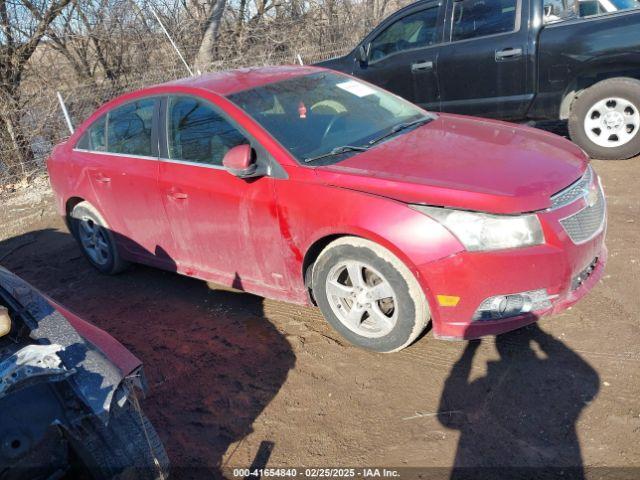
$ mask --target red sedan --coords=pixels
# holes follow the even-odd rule
[[[568,141],[541,131],[493,121],[426,112],[396,96],[352,77],[312,67],[277,67],[222,72],[148,88],[120,97],[97,110],[68,141],[55,148],[48,165],[57,205],[89,261],[103,273],[121,272],[129,262],[144,263],[268,297],[302,304],[317,303],[329,323],[353,344],[381,352],[397,351],[411,344],[431,321],[436,337],[465,339],[512,330],[574,304],[602,277],[605,261],[606,204],[600,182],[584,153]]]

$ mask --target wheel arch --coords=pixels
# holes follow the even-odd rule
[[[403,263],[415,277],[424,290],[425,286],[417,267],[399,247],[385,237],[370,231],[359,229],[355,231],[342,230],[338,232],[325,232],[313,241],[305,251],[302,263],[301,275],[309,300],[315,305],[316,303],[312,293],[312,276],[313,266],[322,251],[330,244],[339,238],[348,237],[355,237],[370,241],[389,251]]]
[[[71,196],[65,203],[64,209],[65,215],[64,219],[68,229],[71,231],[72,226],[70,221],[71,213],[76,206],[81,203],[86,201],[85,199],[79,196]]]
[[[313,296],[312,287],[313,282],[312,277],[313,266],[322,251],[332,242],[340,238],[353,235],[346,233],[335,233],[326,235],[315,240],[307,249],[303,258],[301,274],[306,292],[310,302],[316,306],[316,302]]]
[[[608,63],[600,62],[588,65],[579,72],[566,88],[563,97],[560,107],[559,116],[560,120],[566,120],[569,118],[573,104],[580,95],[589,88],[602,81],[618,78],[640,80],[640,59],[635,59],[636,63]]]
[[[74,208],[81,203],[86,203],[94,212],[99,218],[105,227],[113,233],[115,233],[111,228],[111,223],[107,221],[106,217],[101,210],[97,207],[95,203],[85,198],[78,196],[73,196],[68,199],[65,205],[65,220],[71,232],[71,224],[70,222],[71,214]]]

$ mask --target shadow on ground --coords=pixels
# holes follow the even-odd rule
[[[9,268],[86,319],[111,333],[143,360],[150,385],[150,395],[144,406],[167,447],[177,478],[211,478],[211,473],[220,475],[223,457],[227,451],[228,466],[265,466],[272,450],[279,447],[269,438],[251,439],[252,458],[235,458],[233,444],[246,438],[259,415],[277,394],[297,360],[286,337],[264,316],[263,299],[247,294],[209,289],[203,282],[151,268],[135,266],[122,275],[111,277],[100,275],[86,262],[71,235],[50,228],[0,242],[0,260]],[[598,395],[599,376],[587,362],[561,342],[534,325],[496,338],[499,358],[486,363],[477,353],[481,341],[468,342],[460,358],[453,364],[441,394],[438,421],[447,428],[461,432],[451,473],[451,479],[519,478],[584,478],[583,459],[575,425],[584,408]],[[398,387],[410,389],[410,374]],[[393,365],[393,357],[385,357],[386,365]],[[327,424],[327,431],[337,427]]]
[[[488,478],[535,479],[552,478],[584,479],[583,461],[576,431],[576,423],[582,410],[595,398],[599,389],[599,376],[589,364],[564,344],[533,324],[526,328],[496,337],[496,344],[500,359],[487,362],[486,375],[471,379],[474,357],[481,341],[468,342],[463,353],[453,367],[442,391],[439,420],[445,427],[461,431],[451,479],[483,479]]]
[[[232,444],[242,440],[251,433],[254,421],[280,390],[296,360],[289,343],[264,315],[262,298],[232,291],[212,290],[203,282],[151,268],[135,266],[121,276],[109,277],[97,273],[82,256],[71,235],[48,228],[0,242],[0,255],[3,265],[87,320],[106,330],[130,349],[143,361],[150,388],[144,407],[166,446],[176,478],[210,478],[221,474],[223,456]],[[260,456],[265,456],[264,448],[257,448],[256,459]],[[258,439],[262,445],[271,445],[270,439]],[[235,465],[249,466],[244,458]],[[43,248],[52,250],[48,255]]]

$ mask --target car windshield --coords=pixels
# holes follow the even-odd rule
[[[312,161],[314,165],[335,163],[363,149],[354,147],[370,148],[369,143],[386,134],[397,135],[411,128],[392,130],[399,125],[408,124],[429,116],[425,111],[394,95],[349,77],[327,72],[319,72],[257,87],[230,95],[229,99],[245,111],[259,123],[301,163]]]

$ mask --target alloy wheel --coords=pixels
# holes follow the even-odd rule
[[[390,283],[381,273],[365,263],[353,260],[347,260],[339,263],[332,268],[327,277],[325,287],[328,300],[333,312],[344,326],[359,335],[369,338],[376,338],[388,335],[394,328],[398,320],[397,297]]]
[[[112,258],[106,231],[98,224],[88,217],[84,217],[78,221],[78,233],[82,246],[89,257],[97,264],[103,266],[109,263]]]

